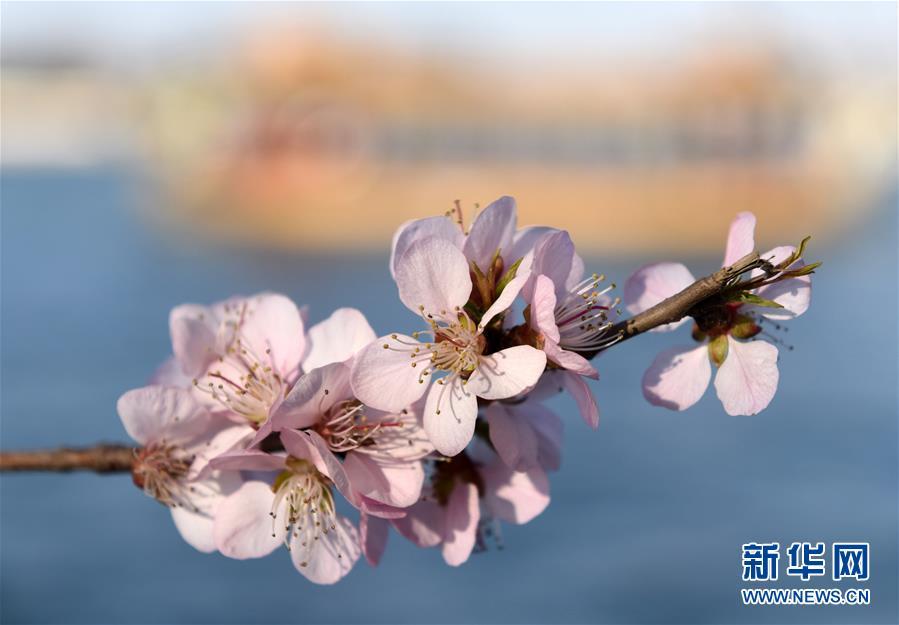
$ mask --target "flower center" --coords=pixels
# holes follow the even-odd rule
[[[477,367],[486,343],[478,328],[465,311],[457,307],[452,315],[443,310],[439,314],[426,312],[423,305],[420,309],[422,318],[427,322],[429,329],[412,333],[415,342],[404,341],[395,334],[390,336],[397,345],[383,344],[384,349],[408,352],[410,356],[410,363],[413,368],[422,367],[419,376],[419,383],[424,383],[427,376],[437,372],[446,372],[451,379],[459,376],[468,377]],[[430,337],[429,341],[420,343],[417,339],[422,336]]]
[[[254,426],[263,423],[288,389],[284,379],[275,369],[271,356],[271,348],[266,348],[263,355],[256,353],[251,345],[242,337],[241,329],[246,318],[246,304],[243,304],[236,319],[227,319],[222,323],[233,332],[224,353],[220,355],[203,378],[193,380],[194,386],[200,391],[206,393],[228,410],[242,416]]]
[[[741,312],[742,304],[729,302],[722,305],[714,306],[697,311],[694,315],[694,324],[692,334],[694,340],[700,342],[723,335],[729,335],[739,339],[750,339],[763,331],[759,322],[763,319],[750,312]]]
[[[135,459],[132,469],[132,477],[134,484],[140,488],[148,495],[169,508],[184,507],[196,512],[197,508],[191,501],[196,488],[186,482],[186,477],[194,458],[179,447],[163,442],[149,444],[135,452]]]
[[[606,276],[594,274],[576,285],[558,301],[554,310],[554,315],[560,336],[559,346],[565,349],[573,351],[603,348],[618,340],[617,336],[607,334],[612,324],[608,319],[608,311],[618,305],[618,301],[605,297],[608,292],[615,288],[614,283],[599,289]]]
[[[275,529],[278,523],[284,524],[286,548],[291,549],[292,544],[302,550],[308,550],[323,536],[336,529],[337,518],[329,480],[323,475],[308,461],[288,456],[286,470],[278,475],[272,487],[275,494],[271,510],[273,537],[277,535]],[[308,560],[301,560],[300,565],[304,567],[308,565]]]
[[[387,427],[400,427],[404,425],[398,420],[382,421],[370,423],[364,411],[364,407],[358,400],[347,400],[335,404],[323,417],[316,429],[328,445],[331,450],[337,452],[345,452],[377,444],[376,435]]]

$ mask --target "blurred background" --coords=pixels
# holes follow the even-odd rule
[[[126,439],[113,408],[119,393],[142,384],[168,353],[167,313],[176,304],[276,289],[309,306],[313,323],[344,304],[363,309],[379,334],[415,323],[398,300],[386,264],[391,233],[404,219],[443,213],[458,198],[467,208],[508,193],[518,199],[521,224],[544,223],[569,229],[590,267],[621,283],[644,262],[681,259],[698,275],[719,267],[728,223],[742,209],[757,213],[760,250],[814,235],[808,258],[822,261],[811,310],[782,334],[781,387],[769,410],[750,418],[728,418],[712,392],[689,413],[670,413],[643,402],[639,379],[657,352],[689,336],[649,336],[618,346],[599,361],[600,431],[589,434],[565,399],[555,402],[567,425],[563,468],[552,480],[554,502],[528,526],[505,528],[506,549],[479,554],[460,570],[444,567],[438,552],[418,550],[394,536],[379,570],[362,564],[336,588],[313,587],[294,572],[284,552],[253,563],[200,555],[180,540],[164,509],[135,490],[126,476],[3,475],[0,484],[0,622],[248,622],[784,622],[897,623],[898,431],[897,425],[896,8],[892,3],[447,4],[3,3],[0,27],[0,210],[2,241],[2,380],[0,436],[4,450]],[[870,541],[872,605],[865,607],[743,607],[740,602],[740,544],[750,541]]]

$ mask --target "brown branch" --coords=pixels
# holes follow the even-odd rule
[[[751,252],[734,263],[698,280],[683,290],[635,316],[617,323],[609,329],[609,336],[619,335],[619,339],[605,348],[588,352],[580,352],[584,357],[590,359],[611,346],[660,326],[677,321],[696,312],[705,303],[717,300],[729,286],[743,274],[765,264],[757,252]]]
[[[93,471],[99,473],[130,472],[135,456],[135,447],[118,444],[99,444],[91,447],[81,448],[62,448],[47,450],[0,452],[0,471],[42,471],[65,472],[80,470]]]
[[[697,281],[680,292],[639,314],[616,324],[609,330],[611,335],[617,334],[621,336],[613,345],[665,324],[675,322],[687,316],[701,312],[703,305],[717,303],[726,290],[743,274],[765,264],[755,252],[742,258],[735,263]],[[14,452],[0,452],[0,471],[52,471],[63,472],[77,470],[88,470],[100,473],[131,472],[135,449],[129,446],[116,444],[100,444],[92,447],[78,449],[64,448],[53,450]],[[581,353],[588,358],[594,357],[600,350]]]

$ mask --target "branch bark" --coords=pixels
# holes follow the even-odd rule
[[[602,349],[588,352],[581,352],[582,356],[589,359],[617,344],[660,326],[678,321],[694,313],[704,305],[714,302],[742,275],[749,271],[761,267],[764,263],[757,252],[751,252],[734,263],[698,280],[683,290],[635,316],[617,323],[609,329],[610,335],[619,334],[619,340]]]
[[[38,471],[67,472],[79,470],[103,473],[130,472],[134,461],[136,448],[120,444],[102,444],[81,448],[62,448],[46,450],[6,452],[0,452],[0,471]]]
[[[756,251],[742,258],[732,265],[698,280],[680,292],[639,314],[615,324],[608,332],[621,335],[616,344],[660,326],[677,321],[698,311],[705,305],[720,302],[720,296],[743,274],[764,264]],[[84,470],[102,473],[131,472],[136,449],[130,446],[118,444],[99,444],[91,447],[81,448],[62,448],[51,450],[8,452],[0,452],[0,471],[41,471],[64,472]],[[581,353],[588,359],[597,355],[601,350]]]

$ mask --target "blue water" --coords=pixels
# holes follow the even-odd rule
[[[728,622],[897,623],[897,263],[895,196],[889,196],[875,219],[833,244],[811,248],[826,263],[815,279],[814,306],[784,337],[797,348],[781,354],[781,387],[769,410],[753,418],[728,418],[711,392],[689,413],[673,413],[648,406],[640,396],[639,379],[656,352],[688,336],[647,336],[619,346],[600,359],[601,426],[589,432],[565,399],[556,404],[566,420],[564,468],[552,480],[553,502],[546,512],[526,527],[505,527],[505,549],[476,555],[461,569],[446,568],[435,550],[419,550],[395,536],[379,569],[361,564],[337,587],[315,587],[294,572],[285,551],[259,561],[240,562],[197,553],[179,539],[166,510],[137,491],[126,475],[3,475],[0,481],[0,619],[3,623],[288,622]],[[275,289],[310,304],[313,322],[342,304],[363,308],[379,332],[410,327],[415,320],[398,302],[386,268],[386,251],[375,257],[287,255],[222,247],[168,234],[146,207],[153,203],[137,180],[120,172],[66,173],[18,171],[2,174],[2,447],[11,449],[125,440],[113,406],[121,391],[140,385],[168,352],[167,311],[184,301],[208,302],[236,293]],[[743,607],[740,603],[740,544],[751,541],[870,541],[872,605],[865,607]],[[630,270],[646,260],[594,259],[589,265],[622,281]],[[713,269],[716,259],[693,259],[696,272]],[[807,587],[853,586],[827,580],[806,583]]]

